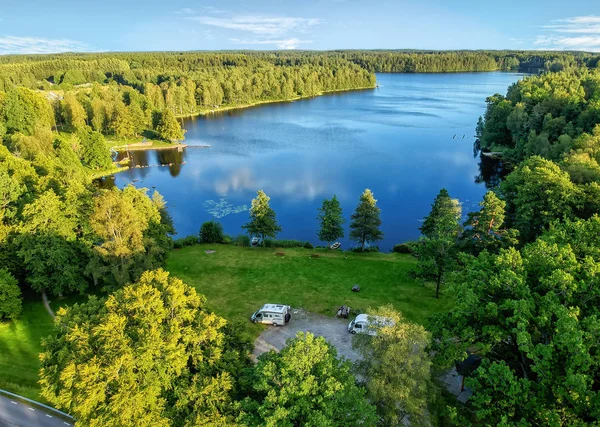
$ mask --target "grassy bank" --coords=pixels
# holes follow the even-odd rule
[[[168,270],[207,297],[209,308],[228,319],[243,321],[251,335],[255,336],[262,330],[262,326],[253,324],[248,321],[249,316],[264,303],[282,303],[319,313],[333,315],[342,303],[361,310],[390,303],[400,310],[407,319],[426,325],[429,314],[450,308],[454,300],[448,295],[435,300],[433,287],[424,287],[408,275],[414,267],[415,259],[409,255],[373,253],[366,254],[334,252],[321,249],[309,250],[303,248],[278,250],[258,248],[244,248],[226,245],[197,245],[173,251],[167,265]],[[360,293],[354,293],[350,290],[353,284],[359,284],[362,288]],[[216,249],[216,254],[205,254],[206,249]],[[310,259],[312,253],[320,254],[320,259]],[[274,255],[279,251],[285,252],[285,256],[281,257]]]
[[[53,325],[51,317],[45,309],[40,297],[39,300],[25,300],[23,306],[23,311],[17,322],[0,323],[0,388],[37,400],[41,400],[38,383],[39,359],[38,355],[41,350],[41,339],[50,334]]]

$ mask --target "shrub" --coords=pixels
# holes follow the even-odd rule
[[[411,248],[408,244],[404,243],[400,243],[402,244],[398,244],[394,245],[393,250],[393,252],[404,254],[408,254],[412,252],[411,249]]]
[[[395,245],[393,248],[393,252],[405,254],[411,254],[415,255],[418,242],[416,241],[408,241],[403,243]]]
[[[265,239],[264,244],[265,247],[272,248],[292,248],[299,247],[297,248],[303,247],[304,243],[302,241],[296,240],[283,240],[269,239]]]
[[[306,249],[313,249],[313,245],[308,241],[306,241],[303,246]]]
[[[0,269],[0,320],[9,319],[15,320],[21,312],[22,306],[21,290],[19,288],[17,280],[5,269]]]
[[[213,221],[209,221],[203,223],[200,229],[200,243],[222,243],[224,239],[223,227],[219,222]]]
[[[242,234],[240,235],[238,235],[234,240],[234,244],[237,246],[245,247],[249,247],[250,245],[250,239],[248,235]]]
[[[177,239],[173,241],[173,246],[175,249],[179,249],[187,246],[191,246],[199,243],[198,237],[194,235],[190,235],[183,238]]]
[[[355,247],[351,249],[352,252],[365,253],[375,252],[379,252],[379,247],[377,246],[372,246],[362,249],[360,248],[362,247]]]
[[[223,244],[231,244],[233,242],[233,238],[232,237],[228,235],[224,235],[223,238]]]

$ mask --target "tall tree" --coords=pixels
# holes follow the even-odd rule
[[[247,398],[244,404],[245,413],[242,421],[248,425],[283,426],[374,426],[376,417],[374,408],[366,398],[364,389],[358,387],[349,362],[338,360],[335,349],[321,337],[316,337],[310,333],[297,332],[296,338],[288,340],[285,348],[279,353],[272,351],[261,356],[253,374],[252,383],[252,398]]]
[[[281,226],[277,223],[275,211],[271,208],[269,203],[270,199],[263,190],[258,190],[256,198],[252,200],[250,211],[250,221],[241,227],[246,229],[251,236],[260,236],[263,244],[265,237],[269,237],[276,238],[277,233],[281,231]]]
[[[83,129],[86,125],[87,115],[85,110],[73,93],[67,92],[61,102],[61,108],[62,118],[67,128],[72,131],[75,131],[79,129]]]
[[[162,111],[156,130],[159,137],[164,140],[173,142],[180,141],[184,139],[184,132],[181,127],[172,111],[170,109],[166,109]]]
[[[442,189],[435,199],[430,213],[424,220],[423,224],[420,228],[422,236],[417,247],[418,259],[418,266],[420,275],[426,278],[432,278],[436,284],[435,298],[439,298],[440,289],[444,275],[455,259],[456,251],[456,244],[461,230],[460,221],[462,209],[458,200],[450,198],[446,189]]]
[[[89,168],[97,170],[100,169],[109,169],[112,165],[112,158],[108,147],[103,136],[100,132],[94,131],[88,128],[78,133],[81,145],[80,150],[80,155],[82,163]]]
[[[376,205],[377,200],[375,199],[370,189],[366,189],[359,198],[359,203],[351,217],[350,230],[350,237],[361,244],[361,249],[364,250],[365,244],[378,241],[383,238],[383,233],[380,229],[381,223],[380,214],[380,210]]]
[[[468,213],[468,218],[464,225],[465,229],[461,237],[461,245],[466,249],[475,255],[484,250],[495,252],[500,248],[510,246],[517,243],[518,230],[503,228],[504,223],[506,202],[498,198],[494,191],[489,191],[484,196],[483,201],[478,205],[482,208],[478,211]]]
[[[44,340],[41,358],[40,382],[44,398],[56,406],[74,415],[79,423],[92,426],[171,426],[175,421],[179,425],[225,425],[230,411],[228,394],[232,381],[228,373],[216,371],[213,367],[221,358],[223,346],[223,328],[225,320],[204,309],[205,299],[192,288],[162,270],[145,272],[137,283],[124,287],[105,299],[90,298],[88,302],[59,310],[56,317],[54,334]]]
[[[340,238],[343,238],[344,234],[343,224],[345,223],[345,219],[343,217],[342,208],[335,194],[331,199],[326,199],[324,200],[321,208],[319,208],[319,213],[317,218],[320,223],[320,228],[318,232],[318,238],[322,241],[331,243]]]
[[[362,357],[357,363],[358,370],[366,384],[368,398],[376,407],[380,417],[378,425],[387,426],[402,425],[410,419],[410,425],[425,424],[431,389],[431,360],[428,350],[430,335],[423,326],[408,322],[390,305],[368,312],[368,316],[377,316],[389,320],[376,325],[376,336],[359,335],[353,336],[353,347],[357,349]]]
[[[15,278],[6,269],[0,268],[0,321],[7,319],[16,320],[22,309],[22,302],[21,291]]]

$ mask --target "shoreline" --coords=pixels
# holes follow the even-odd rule
[[[135,151],[165,150],[172,149],[187,148],[188,146],[187,144],[179,143],[180,144],[162,145],[156,145],[152,144],[142,145],[129,145],[113,147],[111,148],[118,152]]]
[[[251,103],[232,106],[226,106],[215,109],[211,109],[200,111],[190,114],[176,115],[177,118],[182,119],[189,119],[200,116],[205,116],[226,111],[250,108],[253,107],[268,104],[293,102],[295,101],[314,98],[329,94],[375,89],[377,85],[370,87],[362,87],[346,89],[332,90],[323,91],[315,95],[307,96],[300,96],[292,98],[286,98],[271,100],[258,101]]]

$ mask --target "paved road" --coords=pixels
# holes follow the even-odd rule
[[[65,421],[54,414],[45,411],[38,407],[24,403],[16,399],[0,395],[0,427],[62,427],[71,426],[73,423]]]

